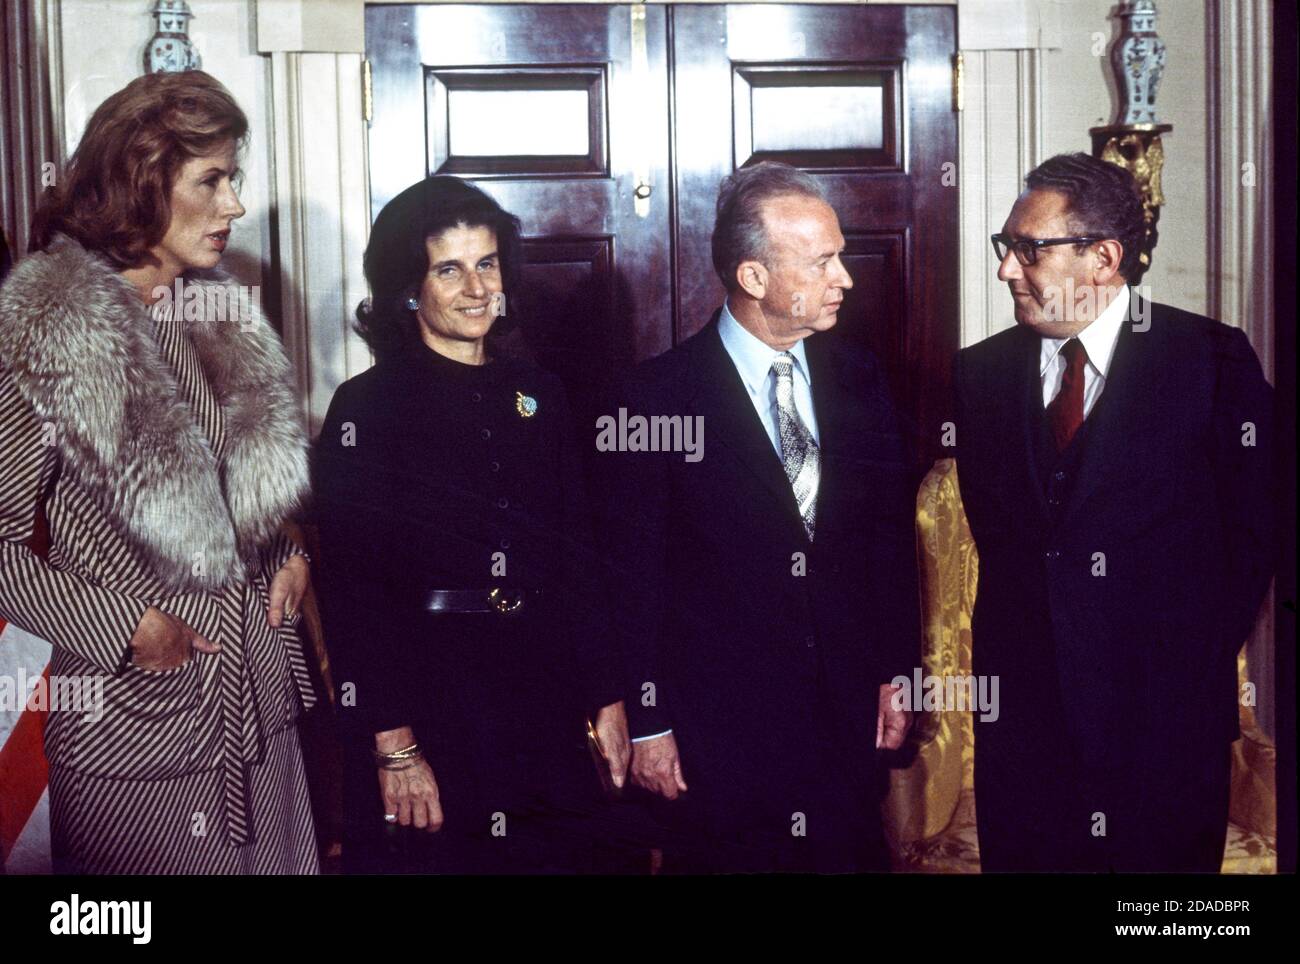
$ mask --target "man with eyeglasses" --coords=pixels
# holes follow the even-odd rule
[[[975,785],[979,844],[983,871],[1217,872],[1223,859],[1229,797],[1230,743],[1238,734],[1237,654],[1250,632],[1272,572],[1272,391],[1242,330],[1146,299],[1133,288],[1144,232],[1142,201],[1126,170],[1081,153],[1053,157],[1035,169],[993,244],[1013,300],[1016,325],[958,353],[956,362],[958,470],[963,503],[979,553],[979,584],[972,625],[974,673],[999,678],[1001,702],[996,720],[975,724]]]

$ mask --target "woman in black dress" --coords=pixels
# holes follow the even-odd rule
[[[571,872],[595,868],[602,804],[597,772],[587,748],[587,718],[592,720],[616,784],[622,785],[629,749],[616,654],[607,642],[598,564],[592,550],[581,464],[563,389],[557,378],[496,348],[520,263],[519,222],[482,191],[454,177],[431,177],[400,193],[378,215],[364,260],[372,298],[358,308],[358,331],[376,353],[376,366],[338,387],[316,446],[316,492],[322,548],[324,614],[346,747],[344,862],[349,872]]]

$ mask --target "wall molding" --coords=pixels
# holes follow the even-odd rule
[[[1043,119],[1042,52],[1033,49],[963,51],[965,79],[965,108],[959,116],[959,166],[961,257],[961,346],[967,347],[1013,324],[1012,305],[1004,286],[996,280],[997,266],[988,237],[999,230],[1021,190],[1024,176],[1044,159],[1045,127]],[[1008,163],[1012,146],[1014,163]]]
[[[292,52],[364,53],[364,0],[257,0],[257,46],[261,53]]]
[[[959,23],[958,34],[962,51],[989,50],[1030,50],[1056,48],[1061,45],[1060,12],[1060,0],[963,0],[957,4]]]
[[[336,385],[371,366],[370,352],[350,328],[356,306],[367,294],[361,265],[369,230],[369,187],[367,173],[366,136],[361,97],[361,56],[357,54],[274,52],[270,54],[270,114],[274,131],[272,230],[278,241],[273,269],[278,287],[282,337],[297,375],[299,394],[313,436],[319,429]]]

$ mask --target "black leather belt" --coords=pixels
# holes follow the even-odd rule
[[[431,590],[426,597],[424,608],[429,612],[474,613],[497,613],[507,615],[519,612],[530,602],[535,603],[541,596],[541,590],[499,588],[472,590]]]

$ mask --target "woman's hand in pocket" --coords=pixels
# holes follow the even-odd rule
[[[213,654],[220,651],[220,646],[209,641],[178,618],[150,606],[144,613],[130,642],[131,664],[145,671],[164,671],[177,668],[185,664],[191,657],[193,650]]]

